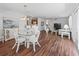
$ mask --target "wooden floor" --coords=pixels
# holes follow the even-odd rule
[[[11,49],[15,42],[15,40],[14,39],[4,42],[6,43],[1,43],[0,41],[0,55],[3,56],[61,56],[65,55],[63,56],[70,55],[68,56],[73,55],[78,55],[78,52],[76,48],[74,42],[73,44],[72,40],[70,40],[66,37],[63,38],[65,39],[61,39],[61,37],[56,35],[57,34],[49,33],[48,35],[43,31],[42,31],[39,38],[39,42],[41,46],[42,47],[40,47],[36,45],[36,52],[33,51],[32,46],[32,45],[29,46],[31,47],[27,49],[27,48],[23,46],[25,45],[21,45],[18,53],[14,52],[16,51],[16,46],[13,50]]]

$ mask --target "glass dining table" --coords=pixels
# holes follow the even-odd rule
[[[21,36],[25,37],[26,40],[25,45],[26,47],[26,44],[28,49],[30,45],[30,43],[29,45],[30,41],[29,43],[30,37],[34,35],[34,31],[31,27],[30,29],[26,29],[20,32],[19,31],[19,36]]]

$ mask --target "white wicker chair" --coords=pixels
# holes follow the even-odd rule
[[[26,42],[26,40],[24,36],[19,35],[17,30],[13,31],[15,39],[15,43],[13,47],[12,46],[12,50],[17,44],[16,54],[18,52],[19,48],[20,45],[24,42]]]
[[[34,31],[34,35],[30,36],[28,41],[27,44],[28,45],[27,48],[28,48],[30,41],[33,45],[33,47],[34,53],[36,51],[35,46],[37,43],[40,48],[41,46],[38,41],[40,33],[41,32],[37,29],[39,28],[34,26],[32,31]]]

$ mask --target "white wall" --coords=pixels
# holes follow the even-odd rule
[[[0,41],[3,40],[5,40],[1,38],[3,34],[3,20],[4,19],[0,18]]]
[[[4,17],[2,16],[7,17],[16,17],[14,18],[18,17],[21,17],[26,15],[18,13],[17,12],[9,11],[7,12],[0,13],[0,17]]]
[[[79,50],[79,10],[75,12],[72,16],[72,38],[74,42],[78,48]]]
[[[0,29],[3,29],[3,18],[0,18]]]

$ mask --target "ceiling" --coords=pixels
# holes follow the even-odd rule
[[[27,15],[26,16],[28,15],[29,16],[39,17],[46,18],[52,18],[63,17],[67,17],[71,14],[72,14],[75,9],[77,8],[79,4],[77,3],[0,3],[0,16],[17,16],[15,17],[19,16],[17,17],[23,16]],[[25,8],[24,6],[25,4]]]

